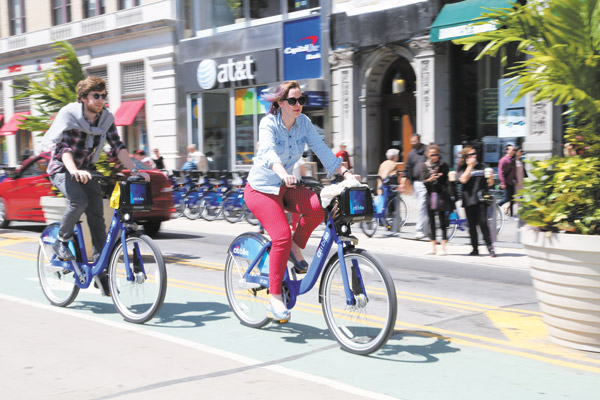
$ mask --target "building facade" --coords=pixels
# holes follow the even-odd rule
[[[34,76],[53,67],[57,53],[51,46],[55,41],[66,40],[73,46],[87,75],[96,75],[106,79],[108,86],[108,107],[115,115],[120,134],[130,152],[141,149],[159,148],[169,168],[174,168],[177,159],[175,59],[176,33],[176,2],[152,0],[43,0],[0,1],[0,116],[1,163],[16,165],[27,152],[41,152],[39,132],[29,132],[17,129],[17,117],[24,113],[36,114],[35,102],[28,99],[16,101],[11,97],[15,94],[11,85],[27,76]]]

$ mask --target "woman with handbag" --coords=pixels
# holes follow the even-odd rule
[[[489,186],[493,186],[493,175],[487,178],[485,176],[485,165],[477,160],[478,155],[476,150],[470,146],[466,146],[463,150],[461,158],[459,162],[457,174],[459,182],[463,185],[462,195],[463,203],[469,227],[469,231],[471,243],[473,249],[470,255],[475,256],[479,255],[477,226],[479,226],[489,252],[492,257],[496,257],[495,251],[491,241],[490,232],[487,222],[488,210],[489,206],[486,202],[491,198],[488,191]]]
[[[448,187],[448,177],[449,167],[441,158],[439,147],[432,143],[427,148],[426,154],[427,160],[419,165],[418,172],[419,180],[424,183],[427,190],[427,208],[429,223],[429,228],[430,240],[432,244],[432,250],[425,254],[432,255],[436,255],[436,233],[435,214],[437,213],[440,223],[440,227],[442,232],[441,251],[437,254],[442,255],[447,255],[446,249],[447,239],[447,228],[448,224],[447,211],[452,211],[453,207]]]

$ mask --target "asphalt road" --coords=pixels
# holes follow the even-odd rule
[[[66,309],[49,306],[43,295],[36,277],[36,255],[40,227],[15,223],[16,229],[0,230],[0,314],[3,318],[0,330],[0,391],[6,399],[53,398],[105,398],[150,399],[174,396],[181,398],[307,398],[399,398],[409,400],[432,399],[596,399],[600,370],[600,354],[572,351],[548,342],[526,268],[489,264],[489,259],[402,256],[373,245],[374,251],[393,276],[397,291],[399,309],[394,335],[380,351],[365,358],[344,352],[329,334],[314,290],[302,297],[288,325],[270,325],[260,330],[243,327],[231,312],[223,288],[223,267],[227,245],[232,238],[230,225],[219,221],[212,225],[166,225],[156,240],[168,262],[169,286],[165,303],[155,319],[141,326],[124,323],[109,299],[92,289],[80,292],[78,299]],[[315,249],[313,238],[305,255]]]

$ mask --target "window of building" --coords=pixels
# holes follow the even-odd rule
[[[244,1],[216,0],[212,0],[212,4],[214,19],[214,26],[218,28],[218,27],[245,22]]]
[[[320,7],[319,0],[287,0],[288,2],[288,11],[289,13],[302,10]]]
[[[3,84],[0,80],[0,114],[3,114],[4,108],[4,97]]]
[[[280,0],[261,0],[259,1],[249,1],[250,15],[250,19],[259,19],[273,16],[281,14],[281,5]]]
[[[141,0],[119,0],[119,9],[121,10],[130,8],[135,7],[140,5]]]
[[[30,98],[28,97],[23,97],[25,98],[16,99],[14,102],[14,106],[15,112],[28,111],[30,110]],[[27,84],[27,82],[23,80],[15,80],[13,85],[18,85],[23,86]],[[20,94],[24,92],[24,90],[17,88],[14,89],[14,94],[15,96]]]
[[[122,95],[145,93],[145,80],[144,65],[143,61],[137,61],[132,63],[122,64]]]
[[[10,28],[10,35],[16,35],[21,34],[26,32],[25,0],[9,0],[9,6]]]
[[[71,22],[71,0],[52,0],[52,22],[54,26],[62,24]]]
[[[203,95],[203,152],[207,157],[209,165],[209,169],[214,170],[216,169],[223,170],[229,169],[229,157],[230,107],[230,96],[229,92],[205,92]]]
[[[83,4],[84,12],[84,18],[88,18],[101,15],[105,13],[105,0],[84,0]]]
[[[235,146],[236,154],[235,165],[251,165],[254,154],[254,133],[255,117],[257,110],[256,88],[235,89]]]

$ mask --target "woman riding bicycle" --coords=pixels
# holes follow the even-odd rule
[[[268,316],[283,322],[289,320],[290,315],[282,296],[282,283],[290,253],[295,261],[297,273],[305,273],[309,264],[304,259],[301,251],[305,246],[313,230],[322,222],[324,215],[318,196],[307,188],[293,185],[298,181],[293,174],[294,165],[302,155],[306,143],[320,159],[330,176],[336,172],[343,175],[346,179],[355,179],[355,175],[341,165],[342,160],[335,157],[334,153],[323,142],[309,118],[302,113],[302,107],[307,99],[302,93],[297,81],[287,81],[280,84],[275,93],[263,96],[264,99],[271,102],[271,106],[266,116],[260,121],[259,132],[260,149],[253,161],[244,193],[246,204],[268,233],[272,240],[269,263],[270,293],[271,297],[267,309]],[[292,234],[285,214],[285,210],[301,215],[296,231]]]

